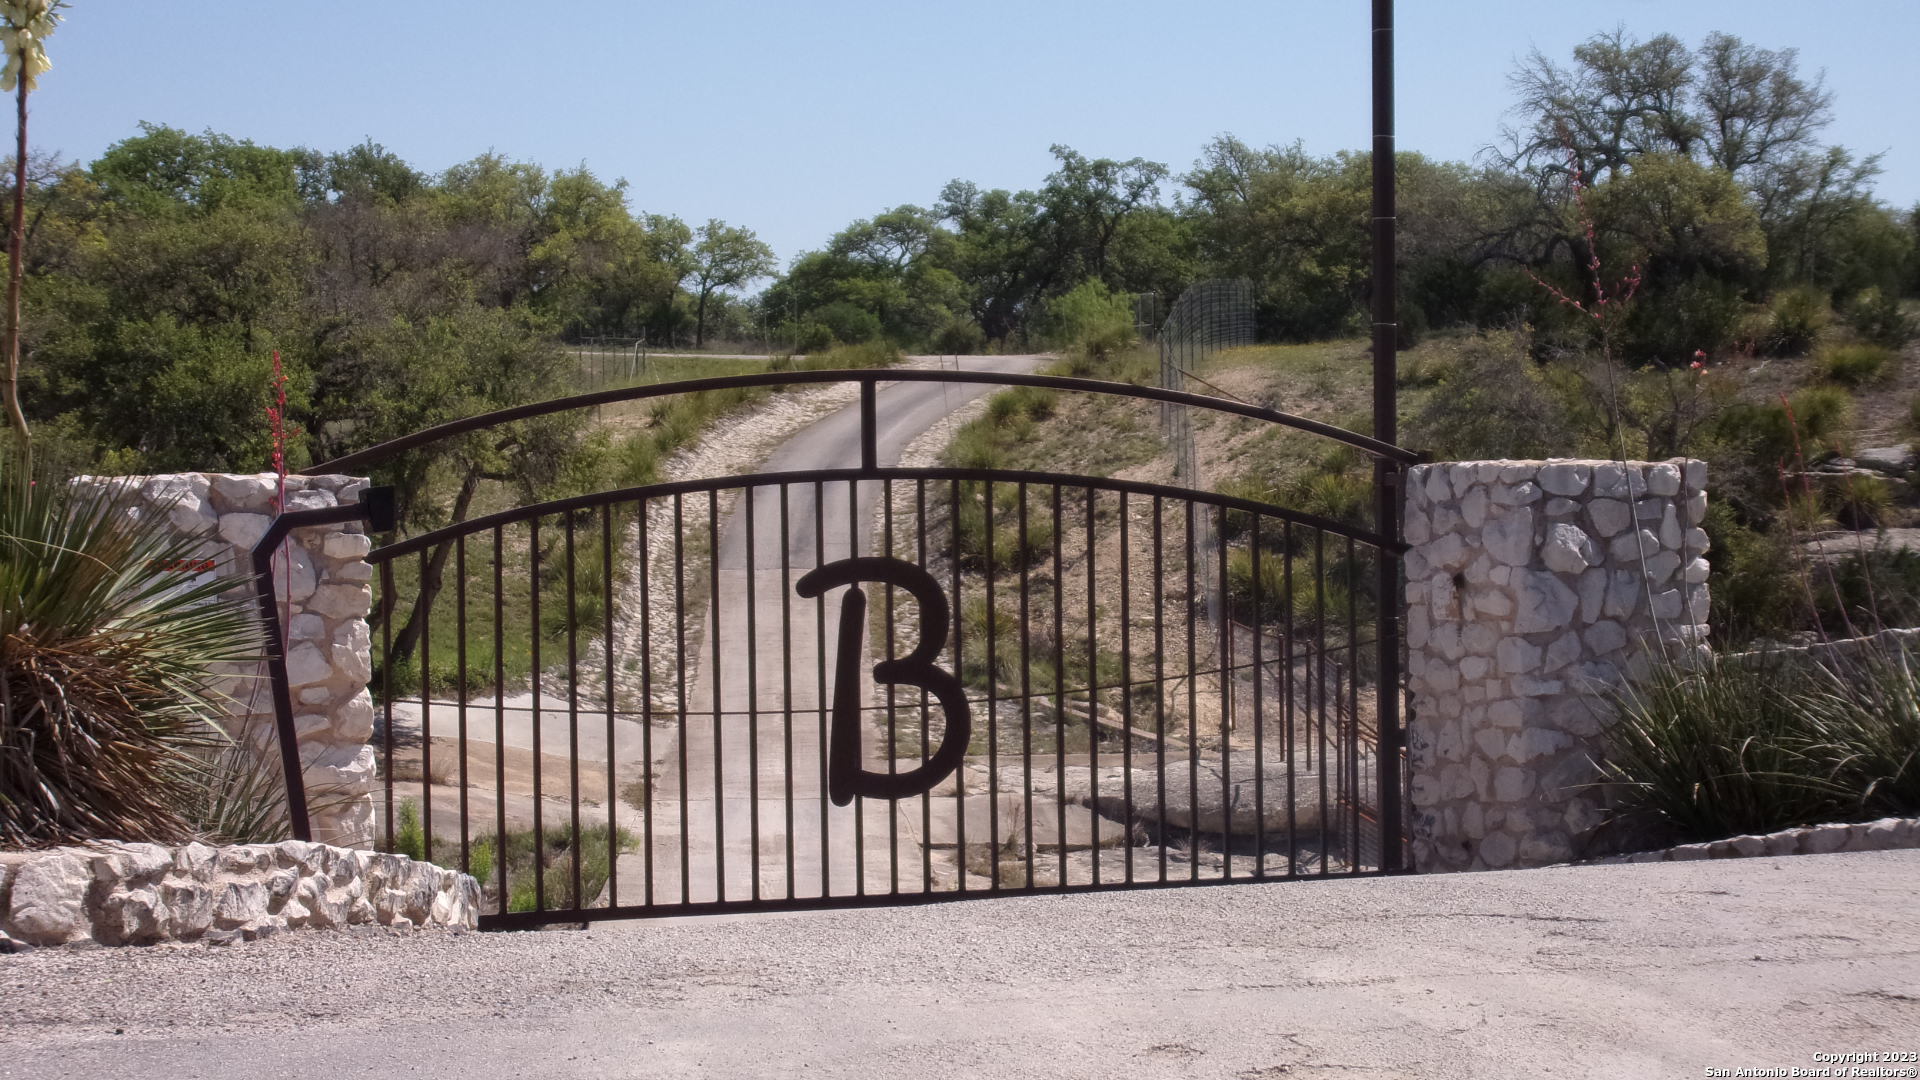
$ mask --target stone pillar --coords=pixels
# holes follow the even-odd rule
[[[1406,575],[1412,837],[1416,865],[1425,872],[1542,865],[1584,854],[1601,815],[1603,796],[1592,785],[1611,712],[1604,692],[1643,671],[1657,650],[1689,649],[1704,641],[1708,609],[1704,463],[1685,459],[1663,463],[1553,460],[1444,463],[1411,468],[1406,494]]]
[[[288,665],[314,840],[346,847],[371,844],[375,758],[370,742],[375,712],[367,689],[371,674],[371,640],[365,616],[370,612],[372,568],[365,560],[372,543],[358,522],[294,530],[275,563],[275,586],[287,623]],[[251,576],[251,549],[271,523],[278,483],[275,474],[188,474],[78,479],[75,484],[130,489],[138,499],[137,509],[164,509],[176,531],[202,538],[201,557],[214,563],[213,574],[239,579]],[[226,730],[252,747],[265,769],[281,770],[267,667],[264,663],[228,679],[220,688],[233,700]],[[366,479],[346,476],[288,476],[286,510],[329,507],[356,500]]]

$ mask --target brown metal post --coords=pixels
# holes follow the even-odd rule
[[[1372,0],[1373,137],[1372,142],[1372,275],[1374,438],[1389,445],[1397,442],[1396,190],[1395,177],[1393,0]],[[1401,786],[1399,760],[1402,745],[1399,702],[1400,656],[1399,624],[1401,591],[1399,558],[1386,546],[1377,553],[1376,608],[1379,669],[1378,708],[1382,871],[1403,870]],[[1390,544],[1401,539],[1400,478],[1404,475],[1399,462],[1376,457],[1376,533]]]

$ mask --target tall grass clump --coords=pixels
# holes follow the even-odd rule
[[[1835,345],[1822,351],[1820,361],[1822,376],[1828,380],[1851,387],[1858,387],[1877,380],[1887,368],[1893,357],[1892,350],[1884,346],[1872,344]]]
[[[138,511],[130,493],[33,483],[22,470],[0,463],[0,633],[0,843],[35,846],[101,838],[179,842],[199,834],[190,808],[206,800],[196,793],[211,775],[209,758],[192,756],[228,742],[217,723],[227,712],[214,674],[224,665],[253,665],[263,653],[252,597],[232,594],[234,579],[208,574],[196,577],[170,568],[198,563],[201,541],[175,534],[164,509]]]
[[[1713,655],[1655,664],[1647,678],[1615,695],[1617,722],[1610,733],[1602,775],[1614,794],[1609,826],[1642,843],[1697,842],[1826,822],[1849,822],[1920,811],[1920,679],[1911,645],[1882,637],[1864,641],[1854,653]]]

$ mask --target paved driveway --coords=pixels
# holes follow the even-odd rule
[[[0,955],[0,1078],[372,1077],[1287,1078],[1683,1078],[1714,1068],[1816,1068],[1815,1053],[1920,1049],[1919,851],[1000,899],[883,910],[656,922],[628,932],[290,934],[254,944]]]

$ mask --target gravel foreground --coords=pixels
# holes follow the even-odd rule
[[[288,934],[248,945],[38,951],[0,958],[0,1077],[255,1077],[263,1075],[506,1077],[1700,1077],[1712,1069],[1824,1067],[1815,1055],[1920,1050],[1920,850],[1018,898],[875,910],[603,924],[593,929],[503,934],[368,931]]]

